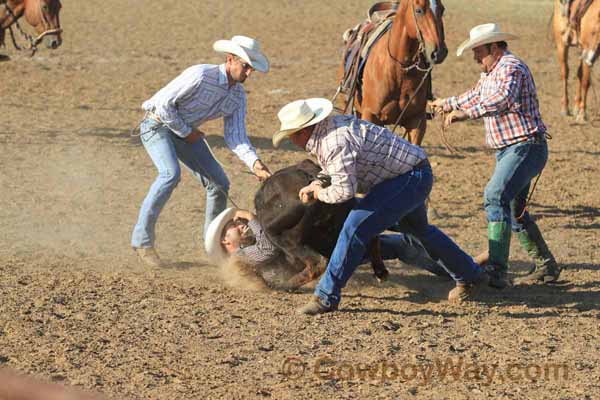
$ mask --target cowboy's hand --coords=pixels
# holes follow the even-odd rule
[[[427,104],[433,113],[440,113],[443,111],[443,107],[446,100],[447,99],[442,98],[438,98],[433,100],[429,100]]]
[[[254,219],[255,218],[254,214],[247,210],[237,209],[234,215],[234,216],[233,220],[236,221],[240,219],[244,219],[249,221]]]
[[[322,188],[320,181],[317,180],[312,182],[307,186],[304,187],[300,190],[299,195],[300,199],[303,204],[307,204],[317,199],[319,193]]]
[[[259,181],[263,181],[265,180],[272,175],[268,168],[267,168],[261,160],[256,160],[256,161],[253,166],[253,171],[259,180]]]
[[[184,138],[185,141],[190,144],[196,143],[198,141],[204,139],[205,135],[204,132],[201,131],[197,129],[194,129],[188,136]]]
[[[469,118],[468,117],[466,113],[460,110],[454,110],[447,115],[444,122],[444,128],[448,128],[452,123],[465,120]]]

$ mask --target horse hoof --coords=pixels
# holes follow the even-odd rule
[[[575,119],[575,124],[578,125],[583,125],[587,124],[587,119],[585,115],[586,114],[579,113]]]
[[[389,272],[387,269],[383,269],[383,270],[376,273],[375,276],[378,282],[381,283],[387,281],[387,280],[389,276]]]
[[[572,116],[572,114],[569,110],[565,111],[564,110],[560,112],[560,114],[563,118],[564,117]]]
[[[0,62],[7,61],[11,60],[9,59],[11,58],[7,55],[4,55],[0,54]]]

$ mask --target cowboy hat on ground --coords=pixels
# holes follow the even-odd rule
[[[326,118],[331,112],[333,108],[331,101],[323,98],[309,98],[311,99],[298,100],[288,104],[279,111],[278,116],[281,123],[281,127],[275,134],[272,139],[274,147],[278,147],[282,140],[288,137],[294,133],[306,127],[316,124]]]
[[[233,36],[231,40],[218,40],[213,45],[214,50],[221,53],[227,53],[235,55],[239,57],[249,64],[255,70],[265,73],[269,71],[269,62],[266,56],[261,53],[259,41],[245,36]]]
[[[518,36],[508,33],[502,32],[498,24],[494,23],[489,23],[476,26],[470,30],[470,37],[459,46],[457,50],[457,56],[461,56],[464,51],[486,44],[509,40],[518,39]]]
[[[225,261],[228,255],[221,244],[223,230],[227,224],[233,219],[237,209],[232,207],[230,207],[221,212],[209,225],[205,238],[205,249],[211,261],[217,264]]]

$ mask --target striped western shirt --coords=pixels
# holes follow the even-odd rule
[[[177,135],[184,138],[190,134],[193,128],[207,121],[222,117],[224,118],[224,138],[228,147],[251,169],[258,157],[247,136],[245,120],[246,114],[246,98],[244,88],[239,82],[229,87],[224,64],[218,65],[203,64],[189,67],[147,101],[143,103],[142,108],[153,113],[159,117],[161,121]]]
[[[238,249],[234,255],[241,258],[245,261],[255,266],[272,260],[279,254],[277,249],[270,241],[267,237],[261,225],[256,219],[253,219],[248,222],[248,226],[252,231],[256,239],[256,243],[252,245]]]
[[[333,115],[316,124],[312,134],[306,145],[306,150],[315,156],[323,169],[324,174],[331,176],[331,185],[321,190],[318,195],[319,200],[328,203],[338,203],[351,199],[357,193],[367,193],[375,185],[383,181],[400,175],[412,170],[414,166],[427,158],[423,149],[406,141],[389,130],[385,128],[349,115]]]
[[[531,73],[525,63],[506,50],[502,57],[498,60],[489,73],[482,73],[479,80],[474,88],[459,96],[448,97],[443,106],[446,112],[453,110],[461,110],[466,113],[469,119],[477,119],[483,117],[486,131],[486,142],[491,148],[498,149],[526,140],[537,135],[543,136],[547,130],[541,118],[535,84]]]

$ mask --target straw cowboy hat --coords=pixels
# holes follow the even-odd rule
[[[280,131],[276,132],[272,139],[274,147],[278,147],[282,140],[288,137],[294,133],[306,127],[316,124],[326,118],[331,112],[333,108],[333,104],[329,100],[322,98],[310,98],[312,99],[298,100],[288,104],[279,111],[278,116],[281,123]]]
[[[470,30],[470,35],[469,39],[464,41],[457,49],[457,56],[461,56],[464,51],[486,44],[515,39],[519,38],[515,35],[508,33],[501,32],[499,25],[495,23],[489,23],[476,26]]]
[[[230,207],[222,212],[209,224],[205,238],[205,249],[211,261],[218,264],[226,260],[228,255],[221,245],[221,238],[225,225],[232,220],[236,212],[236,208]]]
[[[235,55],[247,62],[255,70],[265,73],[269,71],[269,62],[266,56],[261,53],[259,42],[254,39],[244,36],[235,36],[230,40],[218,40],[213,45],[214,50],[221,53],[227,53]]]

